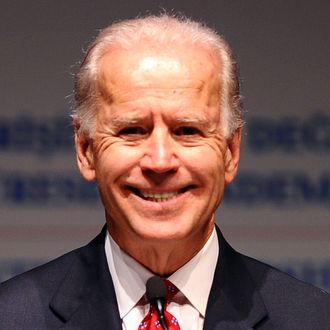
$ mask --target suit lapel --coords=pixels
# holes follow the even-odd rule
[[[267,318],[267,311],[257,288],[250,275],[242,259],[242,256],[232,249],[223,237],[218,227],[217,231],[220,247],[220,251],[217,265],[206,312],[204,327],[205,330],[213,330],[218,329],[225,330],[254,329],[255,326]]]
[[[71,267],[50,303],[50,307],[56,316],[63,321],[62,329],[106,329],[121,330],[121,321],[119,315],[115,293],[108,267],[104,250],[104,241],[106,228],[103,228],[102,233],[84,248],[77,250],[75,259]]]

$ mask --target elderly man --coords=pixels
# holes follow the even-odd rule
[[[238,168],[242,122],[238,80],[234,61],[227,43],[213,31],[195,22],[162,15],[117,23],[103,30],[89,49],[76,78],[76,108],[74,114],[75,138],[78,166],[85,180],[96,180],[104,207],[107,226],[98,237],[86,246],[3,284],[0,290],[0,329],[7,329],[186,329],[330,329],[330,298],[326,293],[294,279],[264,264],[239,254],[228,245],[215,225],[215,211],[222,199],[225,185],[234,180]]]

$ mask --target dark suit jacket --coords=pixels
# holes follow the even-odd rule
[[[104,250],[105,229],[94,240],[84,247],[71,252],[57,259],[4,283],[0,287],[0,329],[8,330],[29,329],[96,329],[121,330],[121,324],[113,285],[109,271]],[[234,330],[251,329],[268,330],[272,329],[303,330],[330,330],[330,295],[310,285],[301,282],[271,267],[238,253],[231,248],[218,230],[220,245],[220,254],[208,303],[204,328],[209,330],[220,329]]]

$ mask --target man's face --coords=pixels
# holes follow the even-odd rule
[[[221,83],[218,78],[220,65],[212,54],[206,50],[192,47],[172,49],[136,49],[131,52],[119,49],[109,50],[99,61],[98,92],[98,111],[95,135],[92,140],[87,140],[81,134],[76,137],[79,167],[84,177],[89,180],[96,178],[105,209],[109,231],[113,237],[123,249],[128,242],[137,241],[148,243],[193,240],[202,244],[207,240],[213,228],[215,210],[222,198],[225,184],[230,182],[236,174],[239,152],[239,131],[234,136],[234,143],[228,144],[221,132],[219,105]]]

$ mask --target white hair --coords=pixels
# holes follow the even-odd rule
[[[221,95],[220,110],[220,117],[224,136],[229,139],[236,129],[243,126],[241,98],[239,92],[239,82],[237,65],[230,48],[227,42],[213,30],[202,24],[191,20],[185,17],[170,16],[166,14],[158,16],[150,16],[117,22],[102,30],[88,49],[85,57],[75,78],[75,104],[72,117],[80,122],[80,132],[85,132],[92,137],[95,131],[97,107],[97,95],[98,61],[112,45],[120,46],[124,49],[133,50],[135,45],[144,43],[149,45],[153,43],[161,45],[180,45],[184,44],[195,45],[200,45],[212,50],[219,60],[221,69],[219,76],[221,82],[222,88],[219,92]]]

